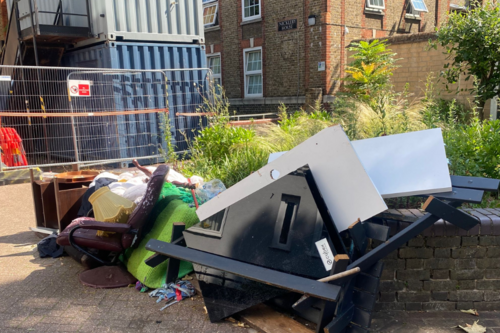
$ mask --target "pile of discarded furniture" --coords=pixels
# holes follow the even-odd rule
[[[286,153],[272,154],[267,165],[199,207],[197,214],[201,222],[186,230],[181,222],[174,225],[171,244],[151,239],[145,248],[157,253],[146,261],[152,268],[169,259],[166,283],[176,281],[180,260],[193,262],[210,320],[215,322],[262,302],[271,301],[317,324],[316,332],[368,332],[383,269],[382,259],[441,219],[467,231],[479,223],[474,217],[457,208],[465,203],[481,203],[485,191],[498,191],[499,180],[450,176],[441,131],[436,129],[350,142],[340,126],[334,126],[324,130]],[[383,198],[422,196],[427,198],[422,207],[427,213],[391,237],[388,229],[374,217],[388,209]],[[371,240],[380,241],[378,246],[367,252]]]

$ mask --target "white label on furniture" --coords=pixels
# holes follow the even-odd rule
[[[316,242],[315,244],[325,267],[326,271],[330,271],[331,270],[333,266],[334,256],[326,238]]]

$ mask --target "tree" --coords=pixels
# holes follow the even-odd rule
[[[448,83],[446,87],[450,91],[449,84],[457,84],[461,75],[465,75],[465,80],[475,80],[475,86],[468,91],[476,94],[476,101],[479,107],[483,108],[487,100],[498,95],[500,82],[500,70],[495,69],[500,62],[500,10],[495,1],[489,1],[483,6],[476,2],[465,13],[455,12],[449,14],[448,20],[437,32],[437,40],[430,44],[435,48],[440,44],[445,50],[448,61],[444,66],[443,76]]]
[[[343,80],[347,83],[344,87],[347,93],[351,95],[366,101],[374,97],[380,92],[386,89],[390,84],[389,80],[397,66],[394,64],[397,60],[393,58],[396,54],[391,52],[387,47],[386,41],[375,40],[369,43],[364,41],[358,43],[354,42],[348,50],[355,53],[350,57],[354,60],[346,67],[346,73],[350,75]]]

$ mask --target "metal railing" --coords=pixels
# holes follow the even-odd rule
[[[196,131],[206,124],[206,117],[188,117],[175,115],[200,112],[209,99],[210,69],[146,70],[132,70],[15,66],[0,66],[0,145],[4,142],[3,154],[23,153],[27,162],[16,165],[0,164],[0,171],[23,167],[44,167],[74,164],[87,165],[112,163],[137,159],[154,162],[161,160],[168,147],[166,140],[171,140],[172,145],[179,151],[187,150],[187,141],[194,137]],[[1,137],[1,128],[14,129],[21,140],[21,146],[7,152],[6,138]]]
[[[229,117],[232,121],[233,119],[237,121],[253,119],[276,119],[279,117],[278,113],[274,112],[276,113],[267,113],[251,114],[233,115]]]
[[[39,35],[41,32],[40,25],[71,27],[84,27],[88,28],[90,33],[91,26],[90,7],[89,0],[80,0],[76,1],[72,0],[41,0],[23,0],[15,2],[18,19],[21,25],[21,30],[23,30],[31,25]]]

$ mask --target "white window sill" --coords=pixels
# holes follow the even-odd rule
[[[409,14],[405,14],[405,18],[407,19],[414,20],[421,20],[421,19],[420,15]]]
[[[205,27],[204,31],[207,32],[213,31],[217,31],[220,30],[220,26],[215,26],[211,27]]]
[[[383,10],[379,9],[375,9],[367,7],[365,7],[364,14],[368,14],[375,15],[385,16],[385,14]]]
[[[250,96],[245,96],[244,99],[249,101],[262,100],[263,100],[263,95],[248,95]]]
[[[241,22],[241,25],[243,25],[255,23],[260,22],[262,21],[262,17],[259,17],[259,18],[244,20]]]

